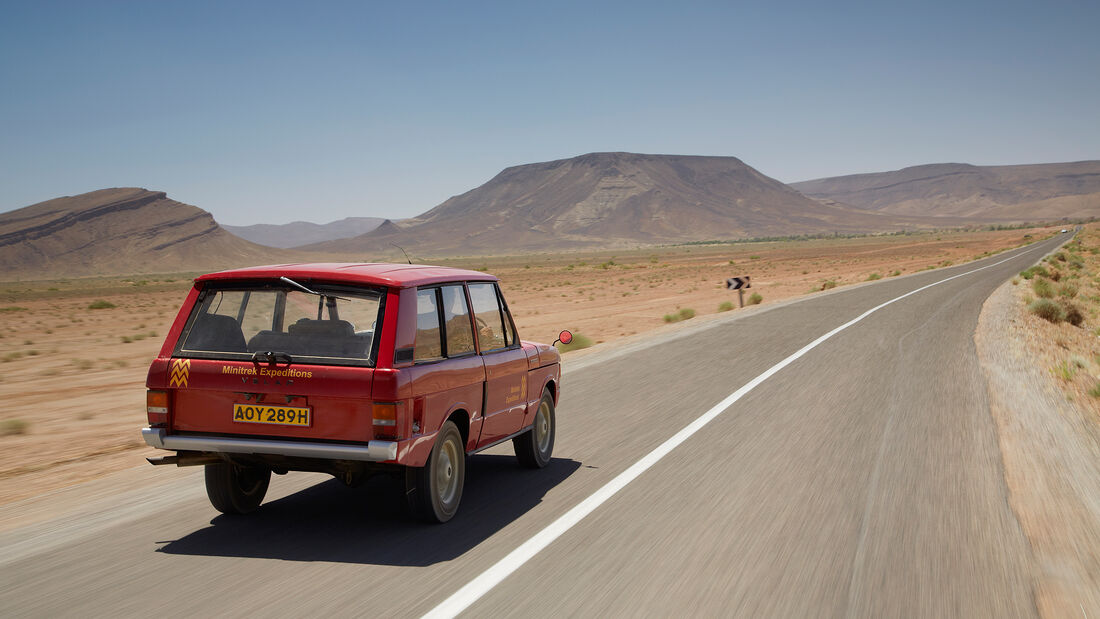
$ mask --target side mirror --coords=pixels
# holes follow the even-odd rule
[[[572,333],[568,330],[564,330],[559,333],[558,339],[553,344],[561,343],[564,345],[568,345],[572,341],[573,337]]]

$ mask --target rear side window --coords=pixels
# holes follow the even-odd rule
[[[439,288],[422,289],[417,291],[417,330],[414,348],[414,361],[420,362],[460,356],[475,353],[473,329],[466,297],[463,285],[445,285]]]
[[[446,353],[448,357],[458,356],[475,352],[473,333],[470,315],[463,286],[459,285],[441,287],[444,313],[446,338]]]
[[[516,337],[511,318],[498,292],[496,285],[492,283],[469,283],[469,289],[471,302],[477,328],[480,347],[483,352],[509,347],[516,344]]]
[[[417,291],[417,327],[414,348],[414,361],[430,361],[442,358],[442,332],[440,326],[438,294],[435,289]]]
[[[293,362],[350,365],[371,365],[378,322],[382,316],[382,290],[318,286],[311,288],[312,294],[300,290],[270,285],[208,288],[200,296],[174,354],[185,357],[248,360],[257,352],[283,353],[290,356]]]

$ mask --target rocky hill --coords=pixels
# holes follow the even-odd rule
[[[257,224],[246,226],[221,225],[224,229],[235,235],[252,242],[262,245],[280,248],[288,248],[357,236],[374,230],[387,219],[376,217],[350,217],[325,224],[298,221],[286,224]]]
[[[882,215],[843,205],[812,200],[733,157],[650,155],[626,153],[594,153],[574,158],[507,168],[480,187],[448,200],[420,216],[380,228],[364,235],[302,248],[365,254],[394,251],[392,244],[400,245],[416,256],[449,253],[482,254],[592,246],[626,246],[657,243],[838,232],[869,232],[927,225],[923,220]]]
[[[285,252],[259,246],[234,236],[222,229],[207,211],[166,198],[166,193],[136,188],[114,188],[59,198],[0,214],[0,264],[4,265],[1,277],[7,280],[36,278],[206,270],[246,264],[268,263],[285,258]]]
[[[808,196],[832,200],[863,209],[897,215],[1039,221],[1100,216],[1100,161],[1006,166],[978,166],[954,163],[922,165],[889,172],[834,177],[794,183],[790,185]]]

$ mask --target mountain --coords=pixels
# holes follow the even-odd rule
[[[795,183],[790,186],[811,197],[832,200],[860,208],[888,214],[915,216],[943,216],[1037,221],[1100,216],[1100,160],[1068,163],[1001,166],[978,166],[954,163],[924,165],[888,172],[826,178]]]
[[[374,230],[387,219],[371,217],[350,217],[324,224],[299,221],[286,224],[258,224],[246,226],[237,226],[221,225],[224,229],[237,236],[257,244],[280,248],[287,248],[356,236]]]
[[[166,193],[137,188],[114,188],[59,198],[0,214],[0,264],[4,265],[0,278],[15,279],[209,270],[245,264],[268,263],[285,259],[285,252],[257,245],[236,237],[222,229],[207,211],[167,198]]]
[[[476,254],[555,249],[590,246],[633,246],[643,244],[839,232],[869,232],[927,225],[918,219],[893,217],[811,199],[733,157],[650,155],[617,152],[589,154],[573,158],[507,168],[483,185],[446,201],[417,217],[377,229],[364,235],[301,248],[368,254],[392,251],[395,243],[415,255],[455,253]]]

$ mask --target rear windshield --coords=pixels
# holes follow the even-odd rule
[[[283,285],[221,286],[202,292],[174,353],[182,357],[252,360],[254,353],[283,353],[296,363],[323,363],[343,365],[373,365],[376,335],[382,314],[383,291],[376,289],[311,285],[308,292]]]

